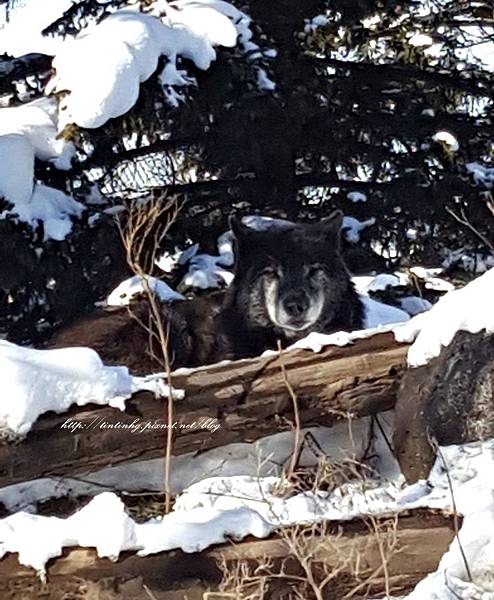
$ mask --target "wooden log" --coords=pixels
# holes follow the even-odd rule
[[[293,420],[293,404],[281,370],[281,359],[284,363],[288,381],[297,395],[302,426],[331,424],[345,416],[360,417],[387,410],[394,406],[397,387],[406,363],[407,346],[396,343],[392,334],[379,334],[345,347],[328,347],[319,353],[303,350],[283,352],[281,357],[277,355],[214,365],[190,372],[178,371],[173,375],[173,386],[185,389],[186,397],[175,405],[176,418],[174,448],[174,455],[204,451],[235,442],[249,442],[290,428]],[[24,441],[14,446],[6,444],[0,445],[0,486],[52,475],[65,475],[91,471],[123,462],[150,459],[163,455],[166,417],[166,402],[157,400],[150,393],[139,393],[127,403],[125,414],[106,407],[87,407],[62,415],[47,414],[37,422]],[[220,426],[215,432],[207,428],[208,419]],[[130,425],[147,427],[138,434],[129,429]],[[116,427],[117,422],[128,427]]]
[[[150,597],[145,592],[145,585],[157,600],[171,600],[177,598],[201,598],[205,589],[216,589],[221,578],[220,562],[224,562],[231,573],[239,563],[254,564],[265,564],[267,558],[272,560],[274,573],[284,559],[294,556],[284,536],[274,535],[264,541],[250,538],[240,543],[221,545],[196,554],[186,554],[180,551],[171,551],[139,558],[135,553],[126,553],[116,562],[97,558],[95,550],[87,548],[66,549],[64,555],[49,562],[47,572],[47,584],[40,583],[31,568],[19,565],[16,555],[9,555],[0,562],[0,597],[21,599],[43,597],[43,590],[51,598],[58,598],[57,590],[67,590],[72,585],[83,582],[90,588],[87,582],[111,582],[111,588],[119,593],[115,598],[129,599]],[[342,594],[327,597],[339,598],[365,580],[373,573],[372,585],[365,585],[356,598],[365,597],[370,588],[374,594],[385,590],[385,578],[379,546],[385,548],[391,536],[396,538],[395,550],[388,555],[387,575],[391,593],[408,590],[429,573],[435,570],[440,559],[454,538],[454,518],[435,511],[418,510],[397,519],[396,528],[379,521],[375,530],[359,520],[346,523],[333,523],[323,537],[312,536],[309,530],[299,529],[298,535],[309,535],[305,542],[309,553],[314,552],[316,568],[323,564],[326,569],[341,569],[337,579],[331,583],[331,590]],[[297,573],[297,561],[292,559],[290,572]],[[22,590],[28,590],[30,595],[23,596]]]

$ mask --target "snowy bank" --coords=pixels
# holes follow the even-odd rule
[[[62,548],[76,545],[96,548],[99,555],[116,559],[123,550],[134,550],[143,555],[180,548],[186,552],[197,552],[232,537],[237,540],[249,535],[265,538],[278,526],[324,519],[347,520],[362,516],[387,516],[416,508],[452,509],[453,502],[448,476],[451,480],[458,509],[465,517],[460,532],[460,538],[472,571],[475,583],[469,584],[456,540],[451,546],[436,572],[424,580],[408,598],[424,600],[451,600],[447,586],[452,579],[459,588],[480,588],[485,592],[494,590],[491,574],[494,567],[494,547],[492,543],[494,531],[494,469],[494,440],[485,442],[444,448],[431,473],[428,484],[422,482],[404,489],[401,477],[349,481],[330,492],[317,490],[287,495],[279,493],[280,479],[276,477],[257,478],[248,476],[206,479],[191,486],[177,499],[173,512],[166,516],[140,524],[135,523],[125,512],[123,504],[114,494],[103,493],[73,515],[65,519],[18,513],[0,520],[0,555],[18,551],[20,562],[43,573],[47,560],[61,554]]]

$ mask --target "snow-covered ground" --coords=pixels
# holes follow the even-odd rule
[[[407,598],[414,600],[488,599],[494,591],[494,440],[443,448],[427,481],[407,487],[381,435],[375,439],[372,466],[376,474],[364,483],[350,481],[331,492],[311,491],[285,496],[276,492],[281,482],[271,468],[288,460],[290,453],[290,434],[285,433],[251,444],[236,444],[196,457],[186,456],[176,459],[174,489],[181,492],[171,514],[139,525],[129,517],[117,496],[109,492],[98,495],[85,507],[66,519],[39,516],[22,511],[0,520],[0,554],[18,552],[21,563],[32,566],[42,574],[47,560],[60,554],[64,546],[95,546],[100,556],[115,558],[124,550],[137,550],[141,555],[177,548],[190,552],[198,551],[229,538],[240,539],[248,535],[265,537],[278,526],[321,519],[346,520],[363,515],[387,515],[418,507],[452,509],[453,501],[448,476],[451,480],[456,507],[465,518],[459,535],[474,581],[468,582],[467,571],[457,541],[452,544],[435,573],[426,578]],[[95,353],[85,349],[73,349],[42,351],[23,349],[3,341],[0,345],[0,366],[2,373],[2,422],[12,432],[25,433],[39,414],[47,410],[63,411],[71,404],[97,400],[122,406],[122,399],[137,389],[156,389],[156,379],[133,379],[125,369],[104,367]],[[405,323],[356,332],[319,336],[315,334],[296,346],[317,350],[328,343],[340,345],[382,331],[393,331],[398,340],[414,341],[409,352],[409,363],[423,364],[439,353],[442,345],[449,343],[457,330],[478,331],[483,328],[494,332],[490,299],[494,291],[494,273],[492,269],[462,289],[448,292],[432,309]],[[103,485],[112,488],[118,480],[121,485],[133,477],[135,488],[142,486],[144,472],[156,489],[160,484],[161,461],[117,468],[94,474],[83,484],[68,480],[63,483],[47,480],[0,489],[0,500],[12,508],[32,504],[54,491],[56,496],[67,491],[92,493]],[[359,460],[369,440],[369,421],[361,420],[350,425],[341,424],[330,430],[315,430],[311,432],[333,461]],[[315,459],[304,449],[303,461],[309,465]],[[161,380],[158,391],[165,391]]]
[[[311,491],[289,494],[278,492],[283,483],[277,476],[262,477],[251,475],[211,477],[191,485],[178,497],[172,514],[140,524],[133,521],[125,511],[123,504],[114,493],[106,492],[98,495],[86,506],[70,517],[63,519],[20,512],[0,520],[0,555],[10,552],[18,552],[20,561],[43,574],[46,563],[51,557],[60,556],[63,547],[76,545],[96,547],[99,555],[116,559],[123,550],[136,550],[141,555],[179,548],[187,552],[196,552],[231,538],[239,540],[248,535],[261,538],[267,536],[278,526],[327,519],[340,521],[368,515],[385,516],[420,507],[427,507],[451,511],[454,505],[464,517],[459,536],[473,579],[470,583],[458,542],[454,541],[442,559],[437,571],[423,580],[406,599],[413,600],[491,599],[494,592],[494,546],[494,441],[443,448],[428,480],[406,487],[394,461],[381,437],[374,445],[379,458],[375,465],[380,473],[366,482],[350,480],[331,492]],[[359,440],[358,423],[353,423],[357,428],[351,436],[346,430],[346,451],[350,459],[357,449],[352,447],[350,440]],[[125,469],[136,469],[131,465],[121,468],[114,478],[122,484],[125,480]],[[0,494],[1,499],[19,497],[19,490],[11,489]],[[333,431],[319,432],[319,440],[327,443]],[[336,442],[342,442],[345,437],[341,425]],[[156,463],[150,474],[160,471]],[[271,449],[278,447],[274,439]],[[228,459],[224,450],[223,463]],[[249,470],[256,469],[252,463]]]

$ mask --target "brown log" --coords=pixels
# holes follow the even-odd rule
[[[171,551],[139,558],[135,553],[126,553],[116,562],[97,558],[95,550],[87,548],[66,549],[63,556],[50,561],[47,571],[47,584],[40,583],[31,568],[19,565],[16,555],[9,555],[0,562],[0,598],[21,600],[29,598],[67,598],[67,590],[83,583],[90,589],[89,582],[105,582],[117,595],[93,596],[126,600],[153,597],[159,600],[171,600],[177,598],[201,598],[205,589],[216,589],[221,577],[219,563],[224,562],[231,573],[238,562],[265,563],[267,557],[273,561],[274,573],[282,560],[293,554],[283,536],[274,535],[264,540],[248,539],[240,543],[221,545],[196,554],[186,554],[180,551]],[[395,528],[390,529],[390,522],[380,524],[374,529],[360,520],[347,523],[333,523],[323,538],[311,536],[309,530],[300,529],[297,535],[308,535],[308,551],[314,550],[317,565],[323,565],[328,569],[342,568],[338,578],[330,584],[330,599],[339,598],[365,580],[373,573],[372,585],[363,588],[356,598],[367,597],[367,592],[382,593],[386,587],[379,545],[385,546]],[[396,548],[388,557],[387,572],[390,591],[394,593],[410,589],[425,576],[436,569],[440,559],[454,538],[453,518],[437,512],[421,510],[399,517],[396,524]],[[298,573],[297,562],[292,560],[293,564],[287,565],[291,573]],[[151,590],[152,596],[146,595],[144,586]],[[352,557],[343,567],[342,561]]]
[[[280,360],[284,362],[288,380],[297,395],[301,421],[304,426],[317,425],[327,426],[346,416],[361,417],[390,409],[394,406],[397,387],[406,362],[407,346],[396,343],[392,334],[379,334],[346,347],[328,347],[319,353],[303,350],[283,352],[282,357],[278,355],[215,365],[189,372],[177,371],[173,377],[173,386],[185,389],[186,397],[175,405],[177,423],[197,426],[175,430],[174,455],[199,452],[236,442],[249,442],[290,428],[293,417],[292,401],[282,374]],[[166,422],[164,401],[156,400],[150,393],[139,393],[128,402],[125,414],[107,407],[87,407],[62,415],[47,414],[37,422],[24,441],[16,445],[0,444],[0,486],[52,475],[65,475],[91,471],[124,462],[154,458],[163,455],[166,432],[163,428],[134,433],[128,429],[104,427],[119,422],[129,425],[136,420],[140,423]],[[206,419],[216,419],[220,427],[215,433],[196,425]],[[69,429],[68,418],[77,420],[81,427],[74,432]]]

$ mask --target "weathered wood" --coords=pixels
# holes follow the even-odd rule
[[[83,581],[111,581],[113,590],[119,593],[118,599],[146,598],[143,585],[147,585],[158,600],[170,600],[174,598],[199,598],[205,589],[216,589],[221,577],[220,562],[224,561],[231,572],[239,562],[265,563],[267,557],[273,561],[274,569],[292,553],[289,547],[281,536],[273,536],[264,540],[248,539],[240,543],[220,545],[198,554],[185,554],[179,550],[143,557],[128,552],[116,562],[97,558],[94,549],[78,548],[66,550],[62,557],[50,561],[47,571],[47,588],[37,581],[32,569],[18,564],[16,555],[9,555],[0,562],[0,597],[5,598],[36,598],[45,589],[50,590],[50,598],[55,598],[57,589],[61,586]],[[338,592],[347,591],[366,579],[370,573],[376,572],[371,588],[375,592],[382,592],[385,586],[379,544],[385,547],[391,530],[381,525],[377,533],[360,520],[347,523],[334,523],[323,539],[316,537],[308,537],[308,550],[314,549],[317,564],[323,564],[328,569],[342,568],[337,580],[331,584],[332,594],[338,588]],[[390,554],[387,569],[391,591],[410,589],[422,578],[436,569],[438,562],[454,538],[453,518],[436,512],[420,510],[400,517],[396,525],[396,550]],[[22,596],[22,589],[29,589],[29,595]],[[355,597],[365,597],[366,588]],[[342,597],[337,595],[327,595],[331,599]],[[15,589],[17,595],[8,595]],[[298,535],[305,535],[301,528]],[[293,565],[296,573],[296,560]]]
[[[449,346],[443,348],[440,355],[424,366],[408,370],[403,377],[397,396],[395,420],[394,444],[396,455],[407,481],[411,483],[428,476],[435,457],[435,445],[461,444],[489,438],[494,435],[494,335],[482,331],[476,334],[459,331]]]
[[[347,415],[359,417],[387,410],[394,406],[397,387],[406,361],[407,346],[396,343],[391,334],[379,334],[346,347],[328,347],[318,354],[304,350],[284,352],[281,359],[278,355],[215,365],[191,372],[177,371],[173,377],[173,385],[186,391],[185,400],[176,402],[175,455],[203,451],[235,442],[249,442],[291,427],[293,406],[281,369],[280,360],[284,362],[288,379],[298,398],[302,425],[329,425]],[[24,441],[15,446],[5,444],[0,446],[0,486],[50,475],[64,475],[90,471],[128,461],[149,459],[162,455],[166,432],[162,426],[166,422],[164,402],[157,400],[147,393],[139,393],[128,404],[124,414],[107,407],[93,407],[75,410],[63,415],[47,414],[38,421]],[[139,434],[123,428],[108,428],[118,422],[125,424],[159,424],[159,429],[149,428]],[[208,419],[216,420],[220,427],[216,432],[198,425]],[[75,419],[81,426],[73,432],[69,428],[68,418]],[[177,424],[195,424],[182,430]]]

